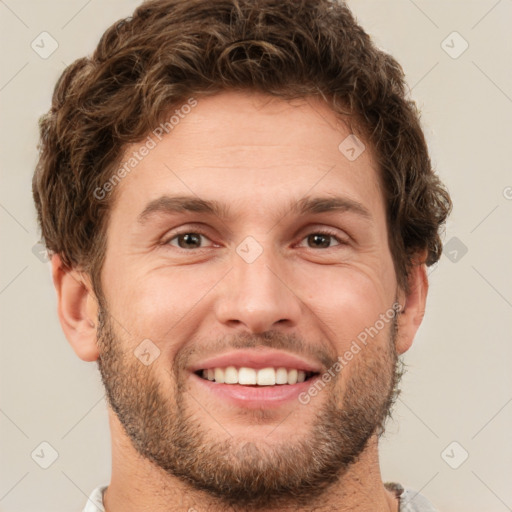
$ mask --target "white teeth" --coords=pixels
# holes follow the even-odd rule
[[[288,384],[292,385],[297,383],[297,379],[298,371],[294,369],[293,369],[288,372]]]
[[[215,368],[214,373],[215,381],[219,383],[224,383],[224,370],[221,368]]]
[[[277,369],[276,374],[276,384],[287,384],[288,382],[288,372],[286,368],[281,367]]]
[[[255,369],[243,367],[238,370],[238,383],[242,385],[255,385],[257,382],[257,374]]]
[[[208,380],[217,382],[218,383],[248,385],[270,386],[287,384],[291,385],[304,382],[306,379],[306,371],[294,369],[289,369],[282,367],[275,368],[269,367],[261,369],[257,369],[246,367],[237,368],[234,366],[229,366],[224,368],[211,368],[202,371],[202,377]]]
[[[228,366],[224,371],[224,382],[227,384],[237,384],[238,382],[238,373],[236,368],[232,366]]]
[[[260,369],[257,373],[257,384],[261,386],[270,386],[276,384],[276,373],[274,368],[266,368]]]

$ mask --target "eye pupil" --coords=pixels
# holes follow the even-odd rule
[[[190,245],[186,245],[189,244],[195,244],[199,246],[201,242],[201,235],[197,233],[184,233],[186,234],[179,235],[178,238],[179,242],[179,246],[182,248],[190,248]]]
[[[313,244],[317,247],[327,247],[327,249],[330,245],[330,240],[331,236],[330,235],[320,234],[313,234],[308,237],[309,241],[314,243]],[[323,239],[324,243],[321,243]],[[316,243],[320,241],[320,244]]]

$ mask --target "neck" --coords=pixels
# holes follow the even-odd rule
[[[216,512],[250,512],[249,509],[232,508],[220,503],[204,492],[195,490],[180,480],[169,475],[149,461],[141,457],[133,447],[114,414],[109,408],[109,415],[112,437],[112,474],[111,481],[104,495],[104,504],[106,512],[201,512],[205,510]],[[398,512],[398,502],[393,493],[387,490],[383,484],[379,467],[377,438],[373,436],[370,440],[364,452],[336,484],[332,485],[322,496],[317,498],[313,506],[298,508],[296,504],[290,503],[289,507],[279,506],[280,510],[299,512],[347,512],[367,512],[371,511],[388,512]],[[270,508],[266,510],[259,509],[259,512],[270,512]]]

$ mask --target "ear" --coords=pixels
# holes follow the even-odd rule
[[[401,289],[399,293],[399,302],[404,306],[398,316],[398,333],[396,343],[396,350],[399,355],[404,353],[411,347],[413,340],[422,321],[425,313],[428,285],[427,270],[424,262],[426,258],[426,252],[418,255],[415,259],[408,277],[409,292]]]
[[[57,292],[58,300],[58,316],[65,336],[80,359],[89,362],[97,360],[99,355],[97,347],[96,326],[98,309],[97,300],[93,292],[89,278],[83,274],[66,266],[58,254],[54,254],[51,259],[53,282]]]

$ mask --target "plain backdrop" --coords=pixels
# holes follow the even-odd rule
[[[381,464],[384,481],[397,481],[424,493],[443,512],[504,512],[512,509],[512,335],[512,274],[511,270],[512,239],[512,40],[510,36],[512,0],[361,0],[348,3],[378,45],[395,56],[404,67],[414,100],[419,104],[435,167],[449,189],[455,205],[445,233],[446,251],[439,264],[430,270],[430,290],[425,321],[404,360],[409,368],[401,383],[402,393],[381,445]],[[134,0],[49,0],[43,1],[1,0],[0,9],[1,64],[0,68],[1,152],[0,224],[1,230],[0,293],[2,343],[0,357],[0,512],[81,511],[92,488],[109,481],[111,468],[109,431],[103,391],[96,364],[82,362],[74,353],[60,330],[49,266],[36,244],[39,239],[31,193],[31,179],[37,157],[38,117],[49,108],[53,86],[66,65],[92,51],[104,30],[114,21],[130,14],[139,3]],[[41,452],[51,464],[46,470],[41,467]]]

